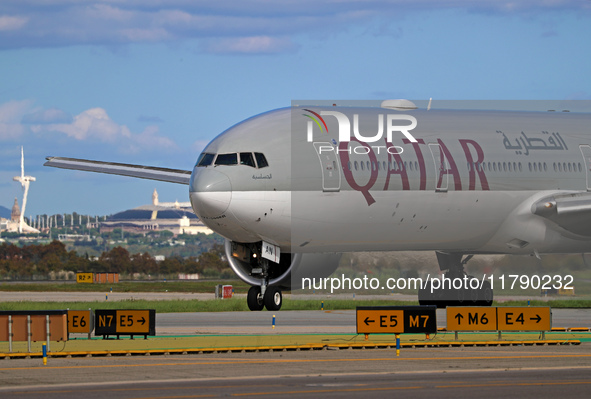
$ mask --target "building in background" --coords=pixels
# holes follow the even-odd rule
[[[138,207],[120,212],[108,217],[106,221],[99,222],[99,227],[101,232],[109,232],[115,229],[121,229],[127,232],[144,234],[153,231],[160,231],[167,230],[176,235],[183,234],[197,234],[199,233],[210,234],[214,233],[200,221],[194,213],[189,202],[160,202],[158,194],[156,190],[153,191],[151,204]]]
[[[21,218],[21,212],[18,202],[16,197],[11,211],[11,220],[0,218],[0,231],[15,232],[19,232],[19,226]],[[39,230],[32,227],[27,224],[26,220],[23,219],[22,229],[22,233],[39,233]]]

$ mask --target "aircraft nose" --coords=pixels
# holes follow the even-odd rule
[[[192,176],[191,181],[190,196],[193,209],[199,218],[208,219],[219,217],[226,211],[230,204],[232,192],[230,180],[224,173],[208,168],[196,168]]]

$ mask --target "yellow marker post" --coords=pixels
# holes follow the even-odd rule
[[[47,365],[47,347],[46,343],[43,343],[42,346],[43,360],[43,364],[44,366]]]

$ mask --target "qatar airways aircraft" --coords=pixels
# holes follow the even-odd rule
[[[47,166],[130,176],[188,185],[192,208],[205,225],[226,238],[225,250],[230,265],[239,278],[251,285],[247,300],[250,310],[278,310],[282,303],[281,290],[300,287],[303,277],[326,277],[335,272],[342,252],[369,251],[436,251],[440,268],[450,278],[463,278],[465,262],[475,254],[514,254],[583,253],[591,250],[591,115],[586,113],[440,110],[419,109],[408,100],[386,100],[378,107],[296,106],[270,111],[250,118],[226,130],[208,144],[191,171],[55,157],[47,157]],[[431,290],[426,285],[418,292],[421,304],[492,304],[492,290],[487,281],[477,289]]]

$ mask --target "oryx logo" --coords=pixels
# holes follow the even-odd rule
[[[341,143],[351,141],[352,135],[357,141],[365,143],[373,143],[382,139],[385,133],[387,142],[392,143],[393,132],[399,132],[408,140],[413,143],[418,142],[409,131],[413,129],[417,126],[417,120],[413,115],[397,114],[390,114],[386,115],[382,114],[377,115],[378,131],[369,136],[363,135],[360,131],[359,124],[359,114],[354,114],[352,125],[348,116],[341,112],[335,111],[320,111],[320,114],[309,109],[303,109],[313,115],[301,114],[312,120],[307,123],[307,142],[313,142],[313,121],[319,127],[321,132],[326,131],[328,135],[328,128],[326,123],[322,116],[334,116],[338,124],[338,136]],[[400,126],[398,122],[404,122]]]
[[[326,129],[326,133],[328,134],[328,128],[323,118],[317,113],[313,111],[308,109],[303,110],[311,113],[315,116],[311,116],[307,114],[301,114],[313,120],[308,122],[307,135],[307,141],[312,143],[313,139],[313,128],[312,121],[313,121],[317,124],[322,133],[324,131],[323,128]],[[322,126],[321,124],[320,122],[322,122]]]

